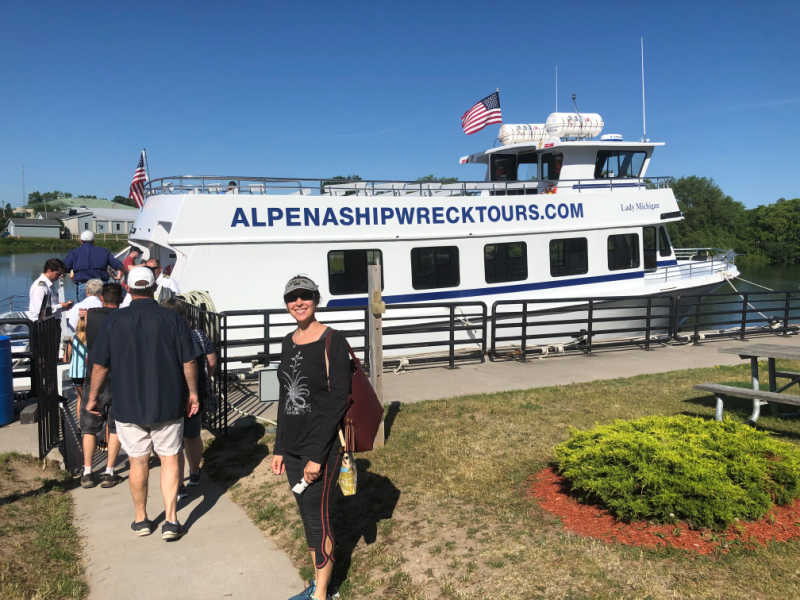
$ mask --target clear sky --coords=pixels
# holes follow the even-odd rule
[[[648,138],[668,143],[657,151],[648,175],[699,175],[713,178],[725,192],[749,207],[799,195],[797,141],[800,137],[800,1],[757,2],[415,2],[180,2],[94,3],[5,1],[0,33],[0,202],[21,203],[23,164],[26,192],[58,190],[109,197],[126,194],[141,148],[147,147],[152,177],[185,174],[321,177],[356,173],[367,179],[413,179],[430,173],[470,180],[483,179],[482,167],[458,164],[458,157],[493,146],[499,125],[467,137],[460,130],[459,117],[477,100],[499,88],[505,123],[543,122],[554,109],[554,65],[559,65],[559,109],[567,109],[574,91],[581,111],[601,113],[608,132],[635,139],[641,137],[640,34],[645,36]]]

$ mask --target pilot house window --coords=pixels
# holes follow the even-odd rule
[[[620,270],[625,269],[638,268],[640,263],[639,258],[639,238],[638,234],[620,234],[618,235],[610,235],[607,242],[608,260],[608,266],[609,270]]]
[[[368,291],[367,264],[382,264],[382,254],[380,250],[338,250],[328,252],[329,289],[332,295],[363,293]],[[383,283],[383,271],[380,279]]]
[[[411,251],[412,284],[415,289],[425,289],[451,287],[459,286],[460,280],[458,246],[449,246],[447,247],[436,247],[414,248]]]
[[[594,175],[595,179],[628,178],[635,178],[639,177],[646,156],[645,152],[623,151],[598,151],[597,156]]]
[[[485,279],[487,283],[494,283],[523,280],[527,279],[527,256],[526,245],[523,241],[498,244],[488,244],[484,246],[484,257]]]

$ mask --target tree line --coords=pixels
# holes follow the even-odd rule
[[[713,247],[734,250],[738,253],[745,254],[747,262],[777,264],[800,264],[800,198],[789,199],[781,198],[771,204],[766,204],[750,209],[723,192],[711,178],[688,176],[673,181],[672,188],[684,217],[683,221],[669,225],[670,236],[675,247]]]

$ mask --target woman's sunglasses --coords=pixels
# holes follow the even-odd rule
[[[314,299],[315,293],[309,290],[298,290],[285,295],[284,296],[284,300],[286,304],[293,302],[297,299],[300,299],[304,301],[310,301]]]

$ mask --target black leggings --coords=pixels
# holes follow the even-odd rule
[[[330,517],[330,504],[332,495],[337,483],[341,462],[338,439],[333,445],[326,462],[322,467],[320,477],[307,487],[302,494],[294,494],[304,526],[308,547],[315,551],[315,568],[320,569],[326,566],[329,560],[333,561],[334,540]],[[309,459],[289,454],[284,454],[284,462],[290,488],[303,479],[303,470]]]

